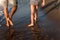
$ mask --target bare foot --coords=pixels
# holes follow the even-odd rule
[[[34,26],[34,24],[30,24],[28,25],[29,27]]]
[[[7,29],[9,29],[9,24],[8,19],[6,23]]]
[[[11,26],[13,26],[13,22],[8,18],[8,20]]]

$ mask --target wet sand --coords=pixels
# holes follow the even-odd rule
[[[17,0],[19,1],[18,6],[18,8],[16,12],[13,17],[14,27],[14,29],[13,29],[7,30],[3,22],[2,26],[0,26],[0,40],[60,40],[60,4],[59,0],[57,2],[56,0],[50,1],[46,1],[46,5],[44,7],[40,7],[38,12],[39,12],[38,16],[38,20],[34,27],[30,27],[26,26],[30,23],[30,10],[29,5],[30,7],[29,2],[28,0],[26,1],[22,0],[22,1]],[[13,31],[14,30],[14,33]]]

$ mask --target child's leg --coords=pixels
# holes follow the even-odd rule
[[[9,14],[10,19],[12,19],[12,15],[13,17],[15,10],[16,12],[17,6],[13,6],[10,12],[10,16]]]
[[[4,15],[6,19],[6,26],[8,27],[9,26],[8,19],[8,8],[6,6],[4,9]]]
[[[11,22],[12,21],[12,17],[14,14],[17,8],[16,0],[9,0],[9,4],[13,5],[12,6],[12,10],[11,8],[10,15],[9,16],[11,21],[10,22],[10,25],[13,25],[13,22]]]
[[[13,17],[15,10],[16,12],[16,6],[13,6],[12,8],[9,16],[11,21],[10,20],[10,25],[14,26],[13,25],[13,22],[11,22],[12,20],[12,15]]]
[[[31,24],[27,25],[30,26],[34,26],[34,18],[35,6],[34,5],[30,5],[31,13]]]
[[[37,21],[38,15],[38,6],[36,6],[35,10],[35,14],[34,17],[35,15],[34,20]]]

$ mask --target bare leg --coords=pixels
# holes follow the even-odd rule
[[[6,26],[9,27],[8,18],[8,7],[5,7],[4,10],[4,15],[6,19]]]
[[[35,18],[34,19],[36,23],[38,16],[38,6],[36,6],[35,13]]]
[[[15,10],[16,12],[17,6],[14,6],[12,7],[9,17],[10,15],[10,19],[12,19],[12,15],[13,17]]]
[[[12,15],[13,17],[15,10],[16,12],[17,6],[13,6],[12,8],[9,16],[11,20],[10,22],[10,26],[11,24],[13,27],[13,22],[11,22],[12,20]]]
[[[37,21],[38,15],[38,6],[36,6],[34,18],[35,22]]]
[[[8,7],[4,7],[4,15],[6,19],[6,25],[9,29],[10,24],[9,26],[9,21],[12,25],[13,24],[9,17],[8,12]]]
[[[34,19],[35,7],[34,5],[30,5],[31,13],[31,24],[27,25],[30,26],[34,26]]]
[[[45,0],[42,0],[42,8],[45,4]]]

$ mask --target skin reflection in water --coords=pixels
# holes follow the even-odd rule
[[[12,28],[13,29],[9,29],[7,37],[7,40],[12,40],[13,38],[14,33],[14,29]]]
[[[40,27],[38,23],[36,23],[34,27],[31,27],[32,37],[33,35],[33,40],[48,40],[48,35],[44,35],[43,32],[44,32]]]
[[[27,30],[25,31],[21,30],[21,32],[19,28],[19,31],[16,32],[16,30],[13,34],[13,28],[11,31],[10,29],[9,38],[8,40],[28,40],[26,39],[31,40],[48,40],[48,35],[45,34],[44,29],[40,28],[40,26],[37,22],[35,25],[35,26],[30,28],[31,30],[30,32],[28,28],[28,32]],[[16,36],[11,36],[14,35]]]

